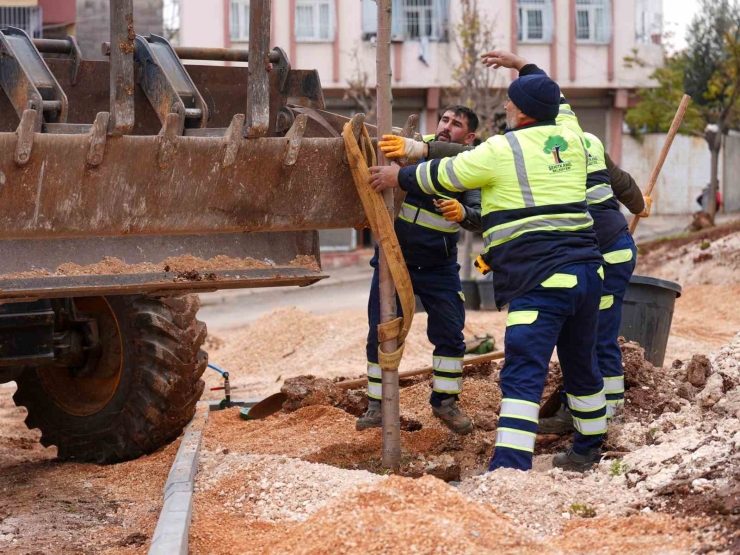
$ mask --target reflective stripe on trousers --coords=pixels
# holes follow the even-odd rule
[[[597,394],[586,396],[578,396],[567,394],[568,404],[571,408],[583,412],[593,412],[605,407],[606,401],[604,390],[603,390]]]
[[[434,374],[433,383],[433,391],[440,393],[455,394],[459,394],[462,389],[462,374],[463,358],[434,356],[433,361]]]
[[[573,413],[573,420],[574,426],[582,435],[599,435],[605,433],[607,428],[606,415],[604,410],[607,405],[604,390],[599,393],[594,395],[584,396],[578,396],[567,394],[568,404],[571,410],[585,415],[595,412],[599,414],[591,419],[584,416],[577,416]]]
[[[606,433],[607,429],[607,418],[605,414],[595,419],[583,419],[573,416],[574,427],[583,435],[598,435]]]
[[[624,385],[624,376],[618,376],[616,377],[604,377],[604,390],[605,394],[615,394],[624,393],[625,390]]]
[[[407,203],[403,203],[402,208],[399,214],[399,218],[405,221],[442,232],[449,233],[455,233],[461,229],[460,224],[456,222],[448,221],[442,216],[412,205]]]
[[[505,398],[502,401],[500,412],[500,417],[506,417],[524,420],[531,422],[538,423],[539,412],[540,408],[538,404],[528,401]]]
[[[367,366],[368,390],[368,397],[379,400],[382,400],[382,372],[379,365],[368,361]]]
[[[495,447],[497,448],[504,447],[527,452],[533,453],[535,445],[536,437],[535,433],[528,432],[511,428],[505,428],[499,427],[497,431]]]

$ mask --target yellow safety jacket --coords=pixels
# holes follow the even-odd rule
[[[540,122],[515,129],[489,139],[474,149],[451,158],[437,159],[401,169],[398,182],[406,191],[420,191],[429,195],[480,188],[482,192],[482,215],[485,262],[493,269],[496,303],[500,307],[541,283],[564,266],[575,263],[602,262],[592,227],[594,223],[586,208],[586,154],[581,138],[567,126],[549,122]]]

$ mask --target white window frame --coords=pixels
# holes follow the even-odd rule
[[[294,32],[295,38],[297,42],[333,42],[335,37],[336,28],[334,4],[334,0],[296,0],[295,8],[297,13],[295,14],[296,26]],[[298,8],[312,7],[312,35],[298,35]],[[327,6],[329,15],[329,24],[328,35],[324,37],[320,36],[320,6]]]
[[[409,41],[430,41],[445,42],[449,40],[448,33],[450,6],[450,0],[393,0],[392,27],[392,35],[394,40]],[[410,14],[418,13],[418,36],[414,36],[409,32]],[[428,28],[430,32],[426,33]],[[370,0],[362,0],[366,2]]]
[[[636,42],[640,44],[660,44],[663,31],[663,23],[662,4],[660,0],[636,0],[635,37]]]
[[[40,6],[0,6],[0,28],[4,28],[10,26],[20,28],[26,32],[30,38],[43,38],[43,8]]]
[[[249,35],[250,0],[230,0],[229,7],[229,27],[230,39],[233,41],[249,41]]]
[[[517,21],[518,27],[517,40],[521,43],[551,43],[553,34],[553,11],[552,0],[518,0],[517,7]],[[529,36],[530,27],[529,22],[530,13],[540,11],[542,26],[542,37],[533,37]]]
[[[424,38],[431,40],[437,40],[437,30],[439,26],[438,22],[439,16],[437,12],[434,0],[402,0],[400,18],[401,16],[401,26],[404,37],[409,40],[421,40]],[[413,36],[408,32],[409,24],[409,15],[414,13],[418,15],[418,26],[419,32],[418,36]],[[428,28],[431,30],[429,34],[422,33]],[[427,21],[428,17],[431,20]]]
[[[612,33],[611,10],[611,0],[576,0],[576,11],[575,15],[576,29],[576,42],[584,44],[608,44],[611,40]],[[580,25],[579,12],[588,14],[588,37],[580,37],[581,26]],[[601,28],[598,27],[599,17],[597,17],[601,11]]]

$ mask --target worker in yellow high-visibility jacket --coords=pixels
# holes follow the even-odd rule
[[[606,406],[604,383],[595,362],[596,335],[603,274],[601,256],[586,201],[587,152],[579,135],[564,125],[556,124],[560,103],[560,88],[548,76],[532,75],[515,79],[508,89],[506,134],[492,137],[473,150],[452,158],[438,159],[400,169],[393,166],[371,168],[370,185],[378,192],[391,187],[432,195],[450,191],[482,190],[482,214],[485,263],[493,270],[495,298],[499,308],[509,305],[505,338],[505,361],[501,376],[502,401],[495,447],[489,470],[504,467],[531,469],[537,427],[540,401],[553,349],[557,347],[576,431],[572,450],[553,459],[557,467],[584,471],[600,459],[600,450],[606,428]]]

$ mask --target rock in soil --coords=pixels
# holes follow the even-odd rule
[[[700,388],[704,386],[711,372],[711,364],[708,358],[703,355],[694,355],[689,363],[687,367],[687,378],[688,382],[695,387]]]

